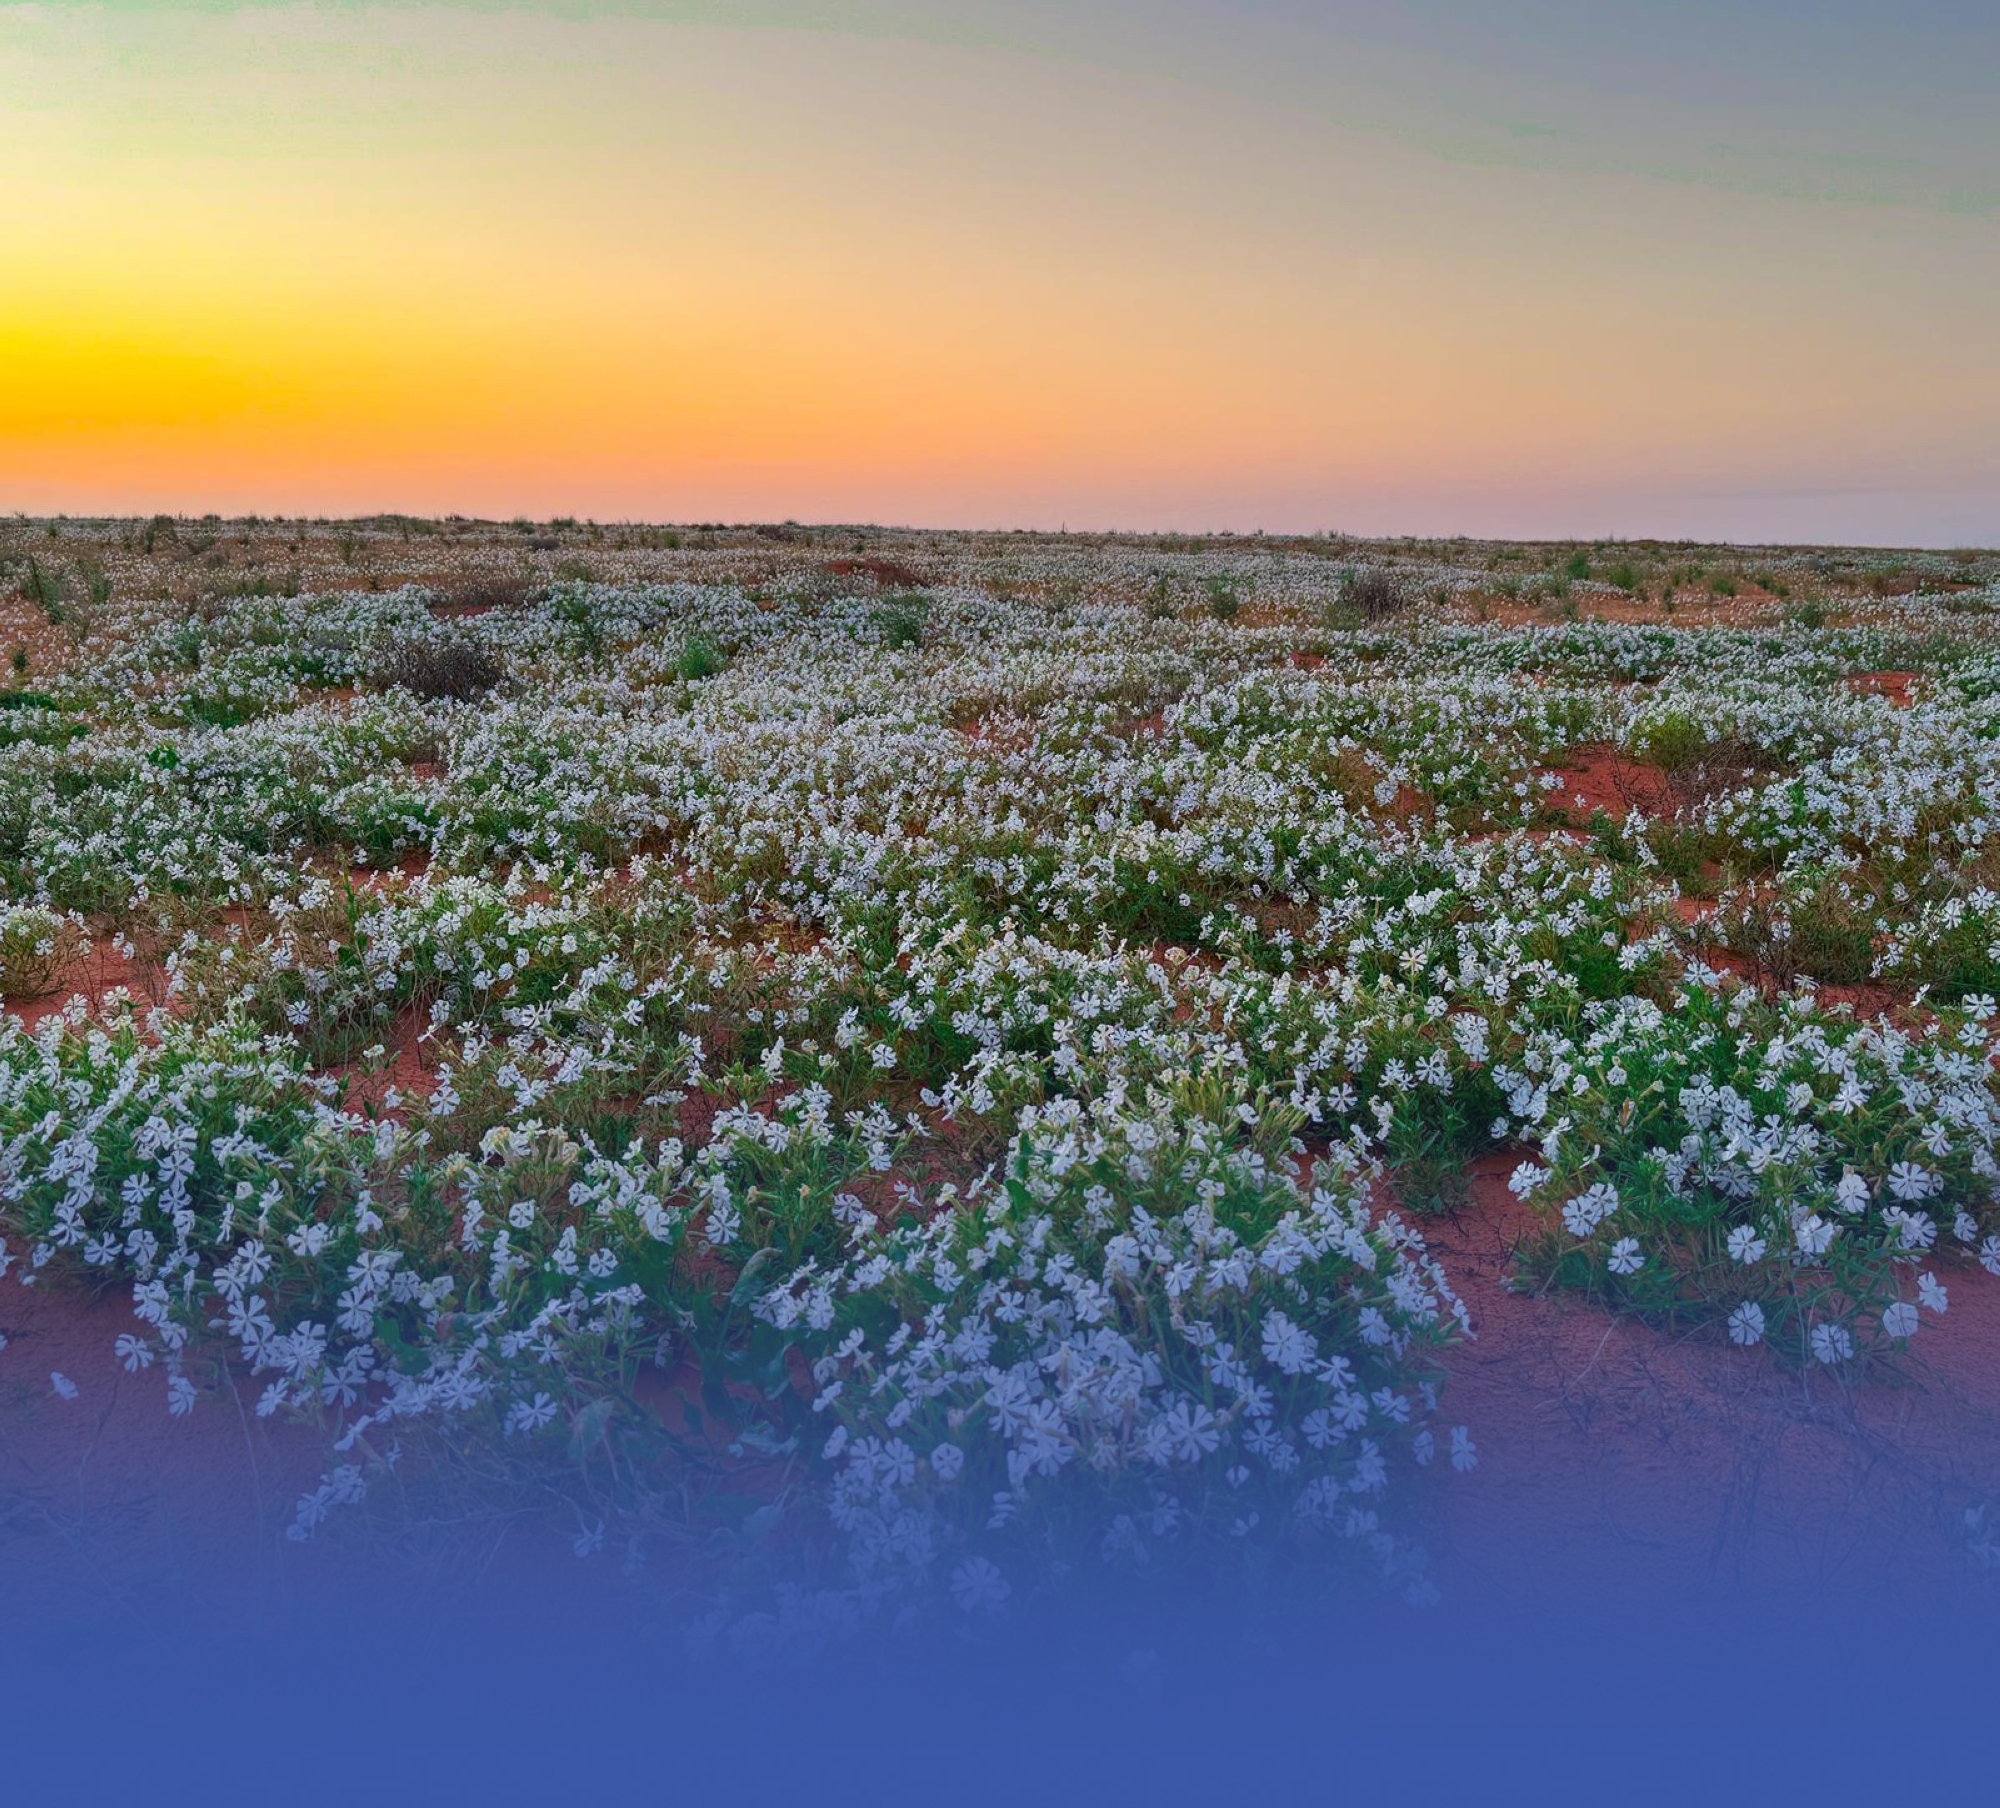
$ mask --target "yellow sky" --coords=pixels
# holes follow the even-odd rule
[[[1462,163],[1254,96],[990,49],[783,30],[414,9],[233,14],[0,6],[0,92],[29,98],[0,114],[0,505],[36,509],[444,509],[623,516],[1444,528],[1512,509],[1522,530],[1676,527],[1711,492],[1844,494],[1975,487],[1994,466],[2000,380],[1982,354],[1997,254],[1989,221],[1673,185],[1646,177]]]

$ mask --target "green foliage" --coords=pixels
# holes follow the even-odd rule
[[[921,647],[929,611],[928,601],[920,592],[893,593],[878,604],[874,613],[874,625],[881,644],[890,651],[909,651]]]
[[[20,593],[23,599],[39,608],[51,625],[61,625],[66,621],[65,586],[59,573],[51,567],[46,567],[30,556],[20,587]]]
[[[1654,717],[1642,723],[1634,732],[1632,746],[1635,756],[1650,762],[1669,772],[1680,771],[1694,764],[1711,745],[1710,732],[1688,712],[1676,710]]]
[[[711,635],[696,632],[683,643],[675,662],[676,675],[685,682],[695,682],[715,676],[725,668],[728,660],[721,646]]]

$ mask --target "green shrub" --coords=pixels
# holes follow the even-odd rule
[[[723,649],[711,635],[698,632],[689,636],[682,646],[675,662],[675,672],[683,681],[694,682],[714,676],[723,670],[727,662]]]
[[[1828,984],[1853,985],[1868,979],[1874,963],[1873,938],[1867,916],[1839,876],[1808,880],[1784,899],[1757,897],[1743,902],[1717,919],[1723,945],[1751,960],[1777,984],[1785,987],[1801,976]]]
[[[1634,730],[1631,744],[1634,755],[1670,772],[1684,769],[1697,761],[1711,743],[1708,731],[1684,711],[1675,710],[1643,722]]]
[[[23,599],[39,608],[52,626],[65,622],[64,587],[60,576],[31,557],[28,561],[26,573],[21,582],[20,593]]]
[[[901,651],[912,650],[921,646],[927,622],[929,608],[927,599],[919,593],[897,593],[883,600],[875,609],[873,621],[881,643],[890,650]]]

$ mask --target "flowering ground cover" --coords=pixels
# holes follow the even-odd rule
[[[1089,1572],[1133,1586],[1185,1564],[1257,1585],[1324,1566],[1431,1593],[1487,1477],[1548,1440],[1526,1411],[1531,1347],[1569,1411],[1623,1361],[1662,1450],[1696,1417],[1769,1447],[1773,1422],[1891,1462],[1964,1566],[2000,1556],[1989,1289],[2000,1269],[1993,1042],[2000,969],[2000,560],[1989,555],[1126,539],[457,523],[196,523],[18,523],[2,549],[13,685],[0,700],[0,1401],[13,1415],[12,1527],[54,1523],[35,1461],[108,1384],[149,1401],[145,1449],[220,1412],[253,1426],[290,1543],[499,1522],[630,1572],[687,1577],[697,1634],[740,1642],[880,1613],[983,1617]]]

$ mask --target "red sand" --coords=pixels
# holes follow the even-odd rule
[[[1430,1543],[1442,1587],[1522,1599],[1710,1586],[1772,1594],[1837,1582],[1879,1582],[1948,1594],[1969,1584],[1962,1513],[1978,1497],[2000,1498],[2000,1282],[1967,1263],[1943,1269],[1951,1308],[1942,1320],[1926,1312],[1899,1383],[1849,1384],[1824,1372],[1785,1370],[1765,1349],[1738,1350],[1710,1332],[1673,1333],[1614,1318],[1573,1297],[1529,1297],[1509,1290],[1513,1248],[1541,1223],[1505,1184],[1523,1152],[1508,1150],[1474,1165],[1472,1206],[1455,1220],[1426,1220],[1423,1229],[1469,1308],[1477,1337],[1450,1353],[1445,1418],[1470,1424],[1481,1456],[1476,1471],[1444,1480],[1430,1493]]]
[[[923,587],[925,580],[910,568],[894,561],[880,558],[846,557],[828,561],[826,571],[836,576],[866,576],[881,587],[897,589],[915,589]]]
[[[1510,1291],[1513,1249],[1540,1221],[1505,1185],[1523,1153],[1507,1150],[1476,1162],[1468,1210],[1421,1226],[1470,1308],[1477,1337],[1448,1353],[1444,1422],[1471,1426],[1481,1461],[1470,1475],[1439,1474],[1417,1494],[1418,1529],[1446,1596],[1517,1602],[1725,1588],[1764,1597],[1833,1582],[1876,1581],[1940,1598],[1971,1585],[1962,1514],[1976,1499],[2000,1500],[2000,1282],[1965,1264],[1943,1268],[1951,1309],[1942,1320],[1926,1312],[1900,1382],[1859,1385],[1784,1369],[1766,1350],[1738,1351],[1710,1333],[1670,1333],[1611,1317],[1573,1296],[1531,1297]],[[301,1547],[283,1538],[298,1495],[316,1484],[327,1459],[317,1430],[254,1417],[256,1383],[199,1370],[209,1385],[190,1417],[170,1419],[158,1370],[128,1377],[113,1358],[113,1340],[132,1324],[122,1289],[97,1302],[65,1282],[23,1288],[9,1278],[0,1294],[0,1587],[80,1588],[112,1608],[212,1573],[246,1602],[332,1585],[375,1559],[341,1550],[338,1535]],[[519,1533],[511,1563],[543,1564],[550,1589],[595,1589],[545,1527]],[[75,1401],[57,1396],[51,1370],[77,1384]]]
[[[421,847],[404,850],[390,865],[382,867],[355,867],[335,876],[342,877],[357,891],[369,891],[379,895],[389,891],[396,881],[406,885],[426,876],[432,862],[431,850]]]
[[[1604,743],[1577,746],[1564,766],[1554,769],[1562,781],[1562,791],[1547,793],[1549,804],[1584,824],[1599,810],[1620,823],[1635,810],[1650,816],[1670,816],[1677,802],[1671,778],[1657,767],[1634,758]]]
[[[1848,687],[1863,695],[1875,695],[1885,697],[1897,708],[1908,708],[1913,700],[1913,687],[1918,675],[1909,671],[1883,671],[1851,675],[1846,681]]]
[[[381,1044],[385,1055],[370,1063],[358,1061],[338,1064],[327,1070],[329,1076],[346,1083],[345,1108],[373,1119],[403,1121],[411,1102],[428,1098],[435,1088],[437,1059],[424,1035],[429,1026],[428,1011],[413,1005],[400,1009]],[[394,1105],[388,1103],[391,1091],[397,1096]]]
[[[1019,720],[997,717],[984,717],[957,726],[957,731],[966,741],[981,748],[999,752],[1016,752],[1027,744],[1029,737],[1026,727]]]
[[[47,1278],[28,1288],[10,1276],[0,1288],[0,1481],[0,1595],[42,1587],[121,1608],[156,1590],[174,1590],[191,1574],[227,1577],[247,1600],[285,1588],[286,1527],[300,1493],[316,1485],[325,1467],[324,1442],[317,1430],[255,1415],[260,1384],[203,1362],[188,1371],[203,1389],[191,1414],[170,1417],[160,1368],[127,1375],[113,1353],[118,1334],[138,1330],[124,1289],[95,1300],[71,1284]],[[76,1387],[75,1399],[63,1399],[50,1377],[58,1372]]]

